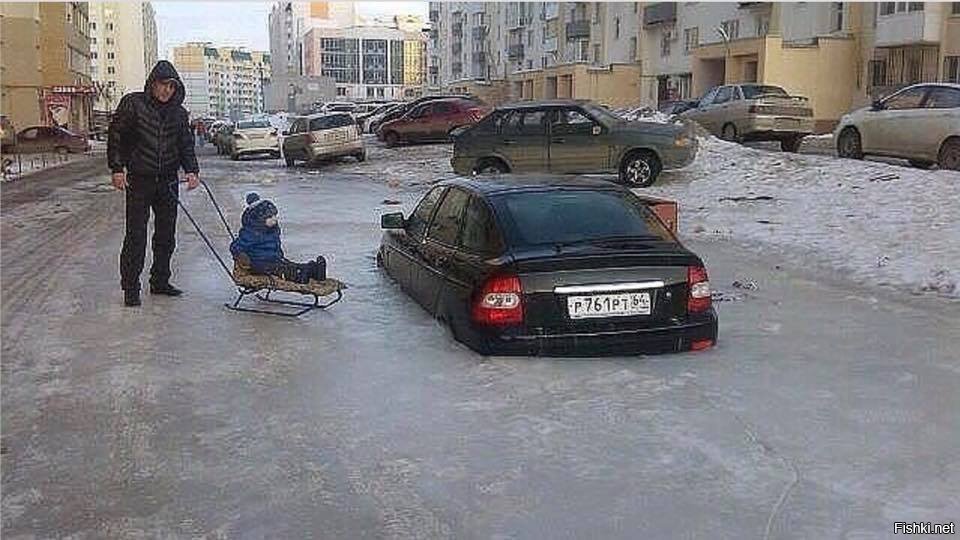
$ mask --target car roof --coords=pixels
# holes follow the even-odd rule
[[[556,99],[554,100],[526,101],[515,102],[502,105],[496,108],[499,110],[510,110],[546,107],[569,106],[581,106],[593,104],[592,100],[576,99]]]
[[[574,176],[559,176],[539,174],[503,174],[505,175],[470,177],[459,177],[441,182],[439,186],[457,186],[485,196],[499,195],[507,193],[534,191],[549,191],[567,189],[578,189],[595,191],[599,190],[608,191],[624,191],[622,187],[605,180]]]
[[[302,119],[306,119],[311,120],[322,117],[331,116],[350,116],[349,112],[341,111],[333,111],[329,112],[315,113],[307,115],[303,115],[294,117],[294,120]]]

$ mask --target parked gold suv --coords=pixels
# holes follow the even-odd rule
[[[804,136],[812,134],[814,126],[812,109],[809,105],[807,98],[789,95],[783,88],[771,85],[751,84],[734,84],[714,87],[698,101],[695,107],[680,114],[680,117],[695,121],[708,131],[723,139],[736,142],[755,141],[779,141],[783,150],[789,152],[797,152]]]

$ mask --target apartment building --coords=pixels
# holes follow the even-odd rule
[[[34,125],[59,125],[78,132],[85,132],[89,130],[95,92],[89,73],[90,53],[88,5],[82,2],[62,2],[56,3],[32,2],[14,3],[2,2],[0,6],[0,91],[2,112],[20,129]]]
[[[310,16],[310,5],[303,2],[278,2],[272,9],[268,19],[270,44],[271,70],[277,76],[297,76],[303,74],[301,42],[302,35],[306,32]]]
[[[90,74],[97,89],[96,109],[112,111],[126,93],[142,90],[147,76],[158,60],[158,47],[157,28],[154,9],[150,2],[95,2],[89,4],[90,14],[90,43],[91,53]]]
[[[303,37],[303,54],[304,74],[308,76],[332,78],[336,83],[336,98],[351,100],[378,99],[407,99],[421,95],[425,78],[425,61],[426,49],[423,21],[418,17],[395,17],[389,20],[358,20],[356,25],[345,27],[334,27],[314,24]]]
[[[521,99],[587,98],[616,106],[635,102],[639,93],[640,66],[637,61],[639,17],[640,8],[638,3],[542,2],[473,3],[452,3],[434,2],[429,5],[432,27],[428,48],[428,84],[435,89],[442,87],[472,93],[493,102]]]
[[[195,42],[174,47],[174,60],[186,88],[186,96],[184,105],[193,116],[211,116],[236,120],[248,115],[261,113],[265,110],[264,87],[271,78],[270,53],[226,46],[216,46],[207,42]]]
[[[960,74],[960,3],[914,2],[858,3],[843,2],[613,3],[592,2],[460,3],[432,2],[430,6],[431,31],[428,46],[428,87],[472,92],[496,102],[514,99],[587,98],[611,105],[636,104],[659,106],[670,101],[697,97],[716,84],[743,82],[772,83],[811,100],[818,130],[828,130],[842,114],[900,86],[921,81],[956,81]]]

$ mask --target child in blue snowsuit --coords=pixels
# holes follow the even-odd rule
[[[307,283],[312,279],[320,281],[326,279],[325,271],[326,267],[325,259],[321,256],[307,263],[296,263],[285,259],[281,245],[281,233],[278,221],[278,210],[271,201],[262,199],[255,193],[249,193],[246,197],[247,206],[242,216],[242,225],[237,238],[230,244],[230,250],[236,260],[246,260],[254,273],[278,276],[285,280],[298,283]]]

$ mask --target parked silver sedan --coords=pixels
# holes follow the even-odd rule
[[[834,138],[839,157],[860,159],[867,155],[885,156],[906,159],[914,166],[927,168],[939,163],[941,169],[960,170],[960,84],[927,83],[909,86],[891,95],[876,101],[870,106],[852,112],[842,117],[834,133]]]
[[[681,113],[680,117],[695,121],[708,131],[726,140],[737,142],[752,141],[779,141],[784,151],[796,152],[799,148],[803,138],[813,132],[814,127],[813,112],[806,97],[790,96],[783,88],[777,86],[745,83],[715,87],[702,97],[695,106]]]

